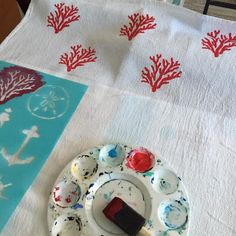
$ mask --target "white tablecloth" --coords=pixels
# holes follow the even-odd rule
[[[54,11],[54,3],[59,1],[33,0],[27,15],[19,25],[0,47],[0,59],[83,83],[89,85],[89,89],[42,170],[3,230],[2,235],[6,236],[47,235],[48,231],[46,219],[48,196],[56,178],[64,166],[77,154],[84,150],[102,143],[118,142],[147,147],[169,163],[182,178],[188,191],[191,209],[191,217],[190,236],[236,236],[236,111],[236,48],[232,47],[220,54],[203,48],[202,39],[209,33],[231,37],[236,35],[236,23],[202,15],[186,9],[149,0],[95,0],[66,1],[67,4],[73,4],[79,7],[80,18],[55,35],[53,27],[47,27],[47,16]],[[171,80],[152,92],[151,84],[141,82],[144,68],[151,70],[152,62],[149,57],[157,54],[168,60],[179,61],[178,71],[182,71],[178,78]],[[70,52],[70,47],[79,44],[96,50],[96,62],[90,62],[67,73],[65,64],[59,64],[61,55]],[[136,12],[155,18],[155,26],[129,41],[126,36],[120,36],[120,28],[128,22],[128,16]]]

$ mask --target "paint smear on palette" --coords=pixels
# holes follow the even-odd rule
[[[1,211],[0,224],[0,230],[4,226],[12,213],[31,184],[50,154],[53,148],[69,120],[76,109],[87,89],[87,86],[66,80],[50,75],[4,62],[0,60],[0,178],[0,207]]]

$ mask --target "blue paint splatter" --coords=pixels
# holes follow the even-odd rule
[[[117,153],[116,149],[111,149],[108,153],[108,155],[112,158],[116,158],[117,157]]]
[[[71,208],[76,210],[77,209],[82,209],[83,207],[83,205],[82,205],[78,203],[78,204],[75,205]]]

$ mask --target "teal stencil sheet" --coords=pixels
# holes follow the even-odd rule
[[[0,232],[6,223],[27,190],[37,175],[50,154],[53,148],[72,115],[76,109],[87,89],[87,86],[40,72],[27,69],[10,64],[6,62],[0,61]]]
[[[173,0],[172,3],[172,4],[179,5],[180,5],[181,1],[182,0]]]

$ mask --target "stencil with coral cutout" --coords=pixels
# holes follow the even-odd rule
[[[42,81],[42,76],[38,73],[35,71],[18,66],[14,66],[12,67],[8,67],[3,69],[0,73],[0,105],[5,103],[10,100],[16,97],[22,96],[22,95],[33,92],[44,85],[46,83]]]

